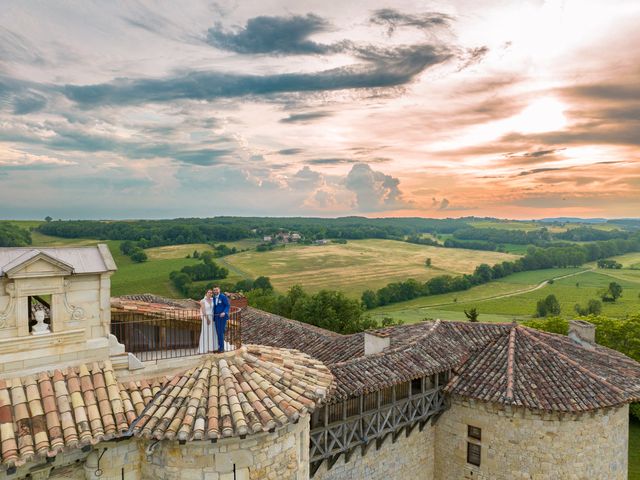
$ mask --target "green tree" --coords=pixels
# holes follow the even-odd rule
[[[478,322],[479,313],[476,307],[472,307],[468,312],[465,308],[464,313],[465,315],[470,322]]]
[[[536,307],[536,317],[545,317],[553,315],[559,315],[561,311],[560,305],[555,295],[551,294],[544,299],[538,300]]]
[[[51,216],[47,216],[46,215],[45,220],[47,223],[52,221],[53,220]]]
[[[244,279],[239,281],[235,284],[235,285],[233,289],[234,291],[239,292],[237,291],[247,292],[254,289],[254,281],[251,279]]]
[[[615,302],[618,298],[622,296],[623,289],[621,285],[616,282],[611,282],[608,286],[607,290],[604,291],[601,296],[602,301],[607,302]]]
[[[428,268],[430,268],[432,265],[432,259],[430,258],[426,258],[425,262],[425,266]]]
[[[372,290],[368,289],[363,292],[361,298],[362,303],[365,309],[369,310],[374,308],[378,305],[378,301],[376,293]]]
[[[133,261],[137,263],[141,263],[147,261],[148,258],[146,254],[142,249],[139,249],[132,253],[130,257]]]
[[[577,304],[575,305],[574,309],[578,315],[582,316],[593,315],[599,315],[602,310],[602,306],[601,302],[595,299],[590,299],[586,307],[582,307],[581,305]]]
[[[273,290],[273,287],[270,281],[270,278],[265,276],[260,276],[254,280],[254,284],[253,289]]]

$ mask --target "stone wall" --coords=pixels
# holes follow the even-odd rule
[[[628,406],[598,411],[592,414],[572,415],[540,414],[524,409],[506,409],[487,403],[456,399],[436,424],[435,451],[436,464],[435,480],[468,479],[516,480],[521,479],[595,479],[622,480],[627,478]],[[479,444],[481,448],[481,458],[479,467],[467,463],[467,442]],[[468,438],[468,425],[481,428],[481,441]]]
[[[6,378],[64,366],[102,360],[109,357],[109,346],[108,339],[110,316],[110,273],[97,274],[8,279],[4,277],[0,278],[0,378]],[[51,295],[51,332],[35,336],[29,332],[28,317],[28,297],[35,295]]]
[[[174,441],[149,442],[145,446],[146,461],[143,459],[141,479],[146,480],[234,480],[308,480],[309,420],[307,416],[294,425],[285,426],[272,433],[266,433],[247,436],[245,439],[235,438],[218,440],[215,444],[208,441],[199,441],[187,442],[182,445]]]
[[[125,440],[104,442],[97,445],[89,452],[84,452],[80,449],[59,454],[48,462],[31,462],[18,468],[15,474],[7,475],[6,471],[0,472],[0,480],[21,480],[25,479],[38,480],[123,480],[141,480],[141,462],[142,458],[140,442],[134,438]]]
[[[389,436],[378,451],[375,444],[370,446],[366,454],[362,457],[360,448],[355,452],[349,461],[345,463],[344,454],[340,457],[334,466],[328,471],[326,460],[321,466],[314,476],[312,480],[340,480],[353,479],[382,480],[400,479],[415,480],[434,480],[434,446],[435,428],[428,422],[421,433],[417,426],[407,438],[403,432],[394,444]]]

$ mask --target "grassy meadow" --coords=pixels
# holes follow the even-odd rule
[[[523,272],[462,292],[420,298],[371,310],[372,314],[378,317],[388,316],[408,322],[414,322],[426,318],[440,318],[452,320],[465,320],[464,311],[476,307],[480,313],[480,321],[506,321],[530,319],[534,315],[537,301],[551,294],[556,296],[562,308],[561,314],[570,316],[574,314],[574,304],[586,305],[590,299],[600,299],[600,293],[607,288],[610,282],[616,282],[622,286],[624,295],[615,302],[602,302],[602,314],[614,317],[624,317],[630,313],[640,312],[640,271],[625,267],[634,265],[636,261],[640,261],[640,253],[613,257],[626,268],[618,270],[604,270],[591,267],[585,268],[552,269]]]
[[[300,284],[310,292],[328,288],[340,290],[351,296],[359,296],[366,288],[378,289],[390,282],[413,278],[422,282],[437,275],[471,273],[480,262],[492,264],[506,260],[514,260],[517,256],[496,252],[484,252],[461,249],[448,249],[412,244],[400,241],[371,239],[349,241],[345,244],[311,245],[289,245],[266,252],[247,251],[220,259],[220,263],[237,273],[254,278],[262,275],[270,277],[272,283],[277,290],[284,291],[295,284]],[[432,258],[432,268],[425,267],[425,258]]]

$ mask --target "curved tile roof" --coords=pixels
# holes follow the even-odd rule
[[[300,416],[312,411],[326,398],[333,383],[333,376],[321,362],[301,352],[262,346],[248,345],[233,352],[203,356],[201,364],[183,373],[160,379],[118,382],[109,361],[0,381],[0,467],[20,466],[36,458],[51,457],[61,452],[131,434],[148,438],[188,440],[223,438],[267,431],[297,420]]]
[[[127,432],[132,412],[125,407],[110,361],[90,366],[85,365],[7,380],[0,380],[0,422],[1,464],[8,466],[19,466],[37,457],[54,456],[64,450],[77,448],[109,439]]]
[[[640,364],[617,352],[599,346],[592,350],[585,349],[566,337],[542,332],[513,324],[507,333],[486,345],[459,368],[457,374],[446,387],[445,391],[465,397],[507,405],[525,407],[533,410],[577,413],[615,406],[640,399]]]
[[[322,363],[300,352],[263,346],[248,345],[230,355],[211,355],[200,365],[170,379],[141,413],[131,428],[134,435],[146,438],[188,440],[214,439],[263,432],[297,420],[304,413],[313,411],[319,403],[326,398],[334,378]]]
[[[335,376],[337,385],[330,400],[335,401],[385,388],[420,377],[452,369],[455,373],[445,391],[467,397],[510,405],[521,405],[531,409],[564,412],[581,412],[640,400],[640,364],[620,353],[600,345],[588,350],[566,336],[547,333],[514,324],[430,321],[384,328],[376,331],[390,338],[390,346],[378,354],[364,355],[364,334],[342,335],[324,333],[318,328],[249,308],[243,315],[243,341],[247,336],[252,342],[299,349],[323,361]]]

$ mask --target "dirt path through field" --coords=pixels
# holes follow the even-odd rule
[[[476,303],[485,301],[505,298],[535,291],[541,289],[549,283],[549,280],[545,280],[537,285],[512,292],[489,296],[466,302],[449,302],[431,305],[419,308],[426,310],[432,309],[438,307],[468,303]],[[582,274],[588,272],[595,270],[593,269],[586,269],[581,271],[563,275],[553,278],[554,281]]]

